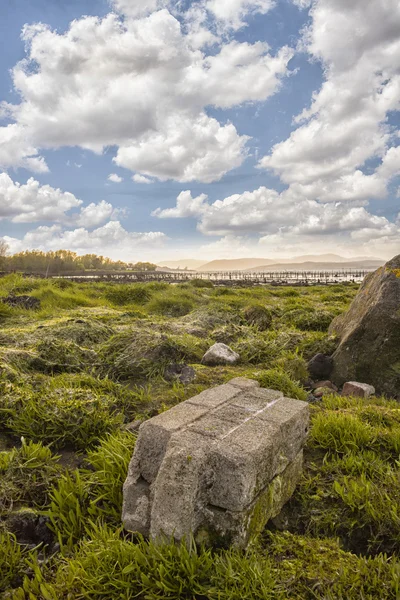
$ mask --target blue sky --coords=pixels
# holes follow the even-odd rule
[[[342,0],[206,0],[174,2],[164,0],[65,0],[3,0],[0,9],[0,32],[5,50],[0,56],[0,231],[11,250],[71,248],[79,253],[96,252],[124,260],[239,257],[244,256],[282,257],[335,251],[345,256],[367,255],[388,257],[400,250],[400,154],[399,119],[400,97],[400,8],[397,1],[354,0],[350,7]]]

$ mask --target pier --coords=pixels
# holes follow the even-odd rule
[[[272,271],[258,272],[230,271],[210,272],[178,271],[90,271],[65,273],[58,275],[48,275],[48,278],[64,278],[79,282],[104,281],[123,283],[151,282],[158,281],[172,284],[188,282],[194,280],[212,281],[215,285],[232,286],[273,285],[322,285],[335,284],[347,282],[352,283],[360,283],[370,271],[351,269],[343,270],[316,271]]]

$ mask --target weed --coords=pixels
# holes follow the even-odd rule
[[[307,392],[302,388],[298,382],[293,381],[287,373],[279,368],[274,368],[259,373],[256,378],[260,382],[261,387],[273,389],[280,391],[287,397],[294,398],[301,400],[307,400]]]
[[[120,306],[131,304],[137,304],[142,305],[151,300],[152,294],[148,286],[137,284],[119,284],[115,285],[110,285],[107,290],[105,296],[107,299],[115,305]]]
[[[22,438],[22,446],[6,452],[0,452],[0,514],[5,514],[17,506],[23,504],[31,505],[42,508],[48,503],[48,489],[60,474],[60,468],[58,464],[58,456],[54,456],[49,448],[39,444],[27,442]]]
[[[272,318],[271,311],[266,307],[260,304],[254,304],[249,306],[244,309],[242,315],[245,322],[249,325],[255,326],[261,331],[265,331],[269,329],[272,323]]]
[[[21,574],[21,568],[23,565],[23,559],[25,554],[24,550],[17,542],[13,535],[0,529],[0,593],[6,591],[10,586],[13,587],[18,585]]]

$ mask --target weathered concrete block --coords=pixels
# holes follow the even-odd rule
[[[165,536],[179,540],[193,535],[199,541],[244,547],[252,536],[271,518],[277,515],[286,501],[290,498],[301,474],[302,462],[302,449],[308,430],[309,411],[306,403],[285,398],[280,392],[258,388],[256,382],[239,378],[221,386],[209,390],[146,422],[139,428],[139,436],[124,487],[123,523],[127,530],[139,532],[156,540]]]

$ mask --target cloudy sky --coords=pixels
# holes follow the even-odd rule
[[[0,233],[12,250],[69,248],[80,253],[94,252],[125,260],[190,258],[208,259],[247,256],[276,257],[333,252],[348,256],[389,256],[400,253],[400,3],[396,0],[92,0],[1,0],[0,29],[3,50],[0,56]]]

